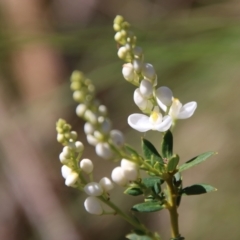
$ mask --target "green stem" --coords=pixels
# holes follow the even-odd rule
[[[176,202],[177,196],[177,189],[174,187],[173,182],[173,176],[169,176],[171,177],[166,180],[166,181],[169,193],[168,205],[167,209],[168,208],[170,214],[171,228],[171,234],[172,238],[177,238],[180,236],[179,231],[178,221],[177,204],[177,200]]]

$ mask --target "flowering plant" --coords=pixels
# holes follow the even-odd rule
[[[161,239],[158,233],[152,232],[137,219],[133,212],[153,212],[165,209],[170,213],[171,235],[171,240],[185,239],[180,234],[178,223],[178,209],[183,195],[195,195],[215,191],[214,187],[204,184],[196,184],[183,188],[182,179],[182,172],[204,161],[216,153],[208,152],[201,154],[180,165],[179,163],[180,157],[173,152],[173,136],[172,131],[178,119],[186,119],[192,116],[197,107],[197,103],[193,101],[183,105],[178,99],[173,97],[172,91],[167,86],[157,87],[157,75],[154,68],[151,64],[144,61],[143,50],[136,45],[136,36],[129,30],[130,26],[122,16],[117,16],[114,21],[113,27],[116,32],[114,37],[119,47],[117,56],[124,61],[122,72],[124,78],[130,83],[137,87],[133,95],[133,100],[142,113],[131,114],[128,118],[128,124],[134,129],[140,132],[146,132],[151,130],[161,132],[162,136],[161,149],[157,149],[148,139],[142,137],[142,154],[138,152],[128,144],[126,144],[122,132],[112,128],[106,106],[100,104],[95,95],[95,88],[91,81],[82,72],[74,71],[71,77],[71,88],[73,92],[73,98],[78,104],[76,111],[77,116],[85,120],[84,130],[88,143],[95,147],[96,154],[103,159],[120,161],[120,165],[114,168],[111,175],[111,179],[104,177],[96,182],[93,177],[94,163],[89,159],[81,159],[84,148],[83,144],[77,140],[77,134],[65,120],[59,119],[56,125],[57,135],[57,140],[64,146],[59,158],[63,165],[61,171],[66,185],[73,187],[85,192],[88,196],[84,203],[85,208],[89,213],[97,215],[112,214],[120,216],[133,227],[133,231],[125,236],[129,240],[157,240]],[[127,214],[118,207],[110,197],[110,192],[114,187],[114,183],[125,188],[124,193],[133,196],[142,196],[142,201],[131,208],[133,214]]]

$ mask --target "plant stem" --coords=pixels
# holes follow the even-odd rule
[[[170,214],[171,228],[171,234],[172,238],[177,238],[181,235],[179,233],[178,221],[177,204],[176,200],[177,198],[177,194],[178,194],[176,189],[173,184],[173,176],[169,176],[171,177],[167,179],[166,182],[168,188],[169,194],[168,205],[168,209]]]

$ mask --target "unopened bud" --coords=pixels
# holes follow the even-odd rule
[[[90,174],[92,172],[94,167],[92,161],[89,159],[82,159],[80,163],[80,167],[85,173]]]

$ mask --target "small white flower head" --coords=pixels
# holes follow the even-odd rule
[[[158,104],[161,108],[165,106],[162,105],[168,106],[171,106],[172,104],[173,93],[172,93],[171,89],[170,89],[167,87],[161,87],[156,90],[156,97]]]
[[[125,176],[123,168],[122,169],[119,165],[119,167],[114,168],[111,175],[112,180],[116,183],[121,186],[125,186],[128,182],[128,180]]]
[[[79,104],[76,109],[76,112],[77,116],[82,117],[83,117],[87,109],[87,106],[84,104]]]
[[[114,186],[112,182],[109,178],[105,177],[103,177],[99,182],[99,183],[104,191],[107,192],[108,192],[114,188]]]
[[[141,81],[139,89],[142,96],[146,98],[152,97],[151,96],[153,92],[153,87],[151,82],[147,80],[145,80],[145,79]]]
[[[95,182],[90,182],[92,183],[87,183],[89,184],[85,185],[84,190],[86,193],[87,194],[90,196],[101,196],[103,194],[103,190],[100,184]]]
[[[146,62],[143,66],[142,73],[144,77],[150,80],[155,80],[156,76],[155,70],[153,66],[151,64],[147,63]]]
[[[89,134],[88,133],[86,137],[88,142],[88,143],[93,146],[96,146],[99,142],[93,135]]]
[[[186,119],[191,117],[194,113],[197,107],[197,103],[193,101],[194,102],[190,102],[184,105],[182,105],[182,103],[177,99],[175,98],[174,97],[173,102],[169,111],[169,115],[174,119]]]
[[[97,215],[101,215],[103,212],[103,210],[100,200],[95,197],[91,196],[87,198],[84,203],[84,206],[87,212],[89,212],[91,214]]]
[[[89,122],[94,125],[95,124],[97,123],[97,118],[96,114],[92,112],[92,111],[88,109],[88,111],[87,109],[84,115],[84,116],[88,122]]]
[[[108,143],[101,143],[103,142],[99,143],[96,146],[95,151],[96,149],[96,154],[104,159],[106,159],[107,160],[112,158],[113,154],[113,153]]]
[[[81,143],[83,142],[77,141],[75,143],[75,151],[79,153],[82,152],[83,152],[84,148],[84,145]]]
[[[135,77],[135,74],[133,66],[131,63],[126,63],[128,64],[124,64],[122,70],[123,77],[128,81],[130,82],[134,81]]]
[[[127,55],[128,51],[126,47],[124,46],[123,46],[118,49],[118,53],[117,53],[119,58],[122,59],[124,59]]]
[[[155,107],[150,116],[149,118],[147,115],[141,114],[131,114],[128,118],[128,123],[131,127],[140,132],[145,132],[151,130],[156,130],[161,132],[165,132],[166,131],[171,127],[172,121],[171,117],[169,116],[162,117],[162,115],[159,111],[159,107]]]
[[[87,122],[84,124],[84,130],[85,134],[92,134],[93,133],[95,129],[91,123]]]
[[[65,165],[64,164],[61,168],[61,172],[64,179],[65,179],[71,174],[72,170],[72,169]]]
[[[124,137],[121,131],[117,130],[111,130],[110,133],[110,137],[112,142],[115,146],[119,147],[123,146],[124,142]]]
[[[73,186],[77,181],[79,176],[78,177],[78,173],[72,171],[67,177],[65,181],[65,185],[69,186]]]
[[[80,167],[85,173],[90,174],[93,170],[94,166],[91,160],[89,159],[82,159],[80,163]]]

